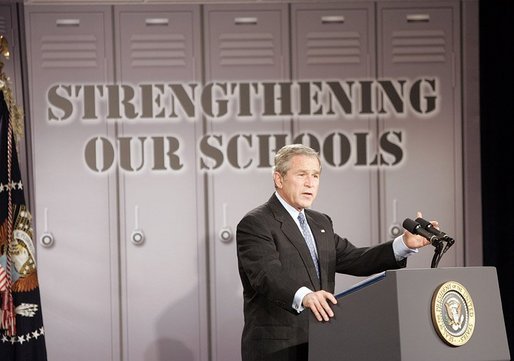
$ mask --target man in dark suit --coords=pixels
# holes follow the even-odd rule
[[[244,327],[242,337],[242,361],[288,361],[308,360],[308,313],[304,309],[309,309],[319,321],[328,321],[333,315],[330,305],[337,302],[333,294],[335,286],[335,272],[359,276],[366,276],[389,269],[406,267],[406,257],[429,243],[425,238],[407,232],[393,241],[372,247],[358,248],[335,233],[329,216],[309,209],[317,195],[321,170],[321,162],[319,156],[313,149],[299,144],[284,146],[276,155],[273,175],[276,191],[266,203],[246,214],[237,227],[237,250],[239,271],[244,291]]]

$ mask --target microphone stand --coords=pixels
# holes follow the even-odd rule
[[[434,248],[434,253],[431,264],[431,268],[437,268],[440,261],[442,257],[455,242],[453,239],[447,236],[443,236],[445,237],[440,238],[433,242],[432,241],[432,245],[434,245],[435,249]]]
[[[446,253],[451,246],[455,243],[455,240],[447,236],[444,237],[444,238],[446,242],[446,245],[442,253],[442,254]]]
[[[443,243],[439,238],[438,240],[432,243],[433,246],[434,244],[435,250],[434,248],[434,253],[431,264],[431,268],[437,268],[440,260],[442,257],[444,244]]]

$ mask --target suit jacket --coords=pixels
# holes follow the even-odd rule
[[[237,251],[239,272],[243,287],[244,299],[244,327],[242,337],[242,361],[264,360],[269,361],[307,359],[308,324],[310,309],[299,313],[292,308],[293,298],[298,289],[304,286],[316,291],[321,289],[334,293],[336,272],[359,276],[366,276],[389,269],[405,267],[406,261],[397,262],[390,242],[371,247],[357,248],[346,239],[339,236],[334,232],[332,222],[329,216],[309,209],[305,210],[306,217],[316,242],[320,269],[320,280],[317,276],[316,270],[303,236],[294,220],[274,194],[267,202],[246,214],[237,226]]]

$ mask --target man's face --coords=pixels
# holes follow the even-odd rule
[[[312,204],[317,195],[319,186],[320,170],[320,165],[316,157],[301,155],[295,155],[290,161],[290,167],[286,174],[283,176],[276,172],[274,174],[275,185],[280,196],[289,204],[299,211],[305,208],[309,208]]]

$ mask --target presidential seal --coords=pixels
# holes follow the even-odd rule
[[[439,286],[433,294],[431,306],[432,321],[435,329],[443,341],[452,346],[461,346],[468,342],[472,335],[475,327],[475,311],[472,299],[466,288],[460,283],[453,281],[448,281]]]

